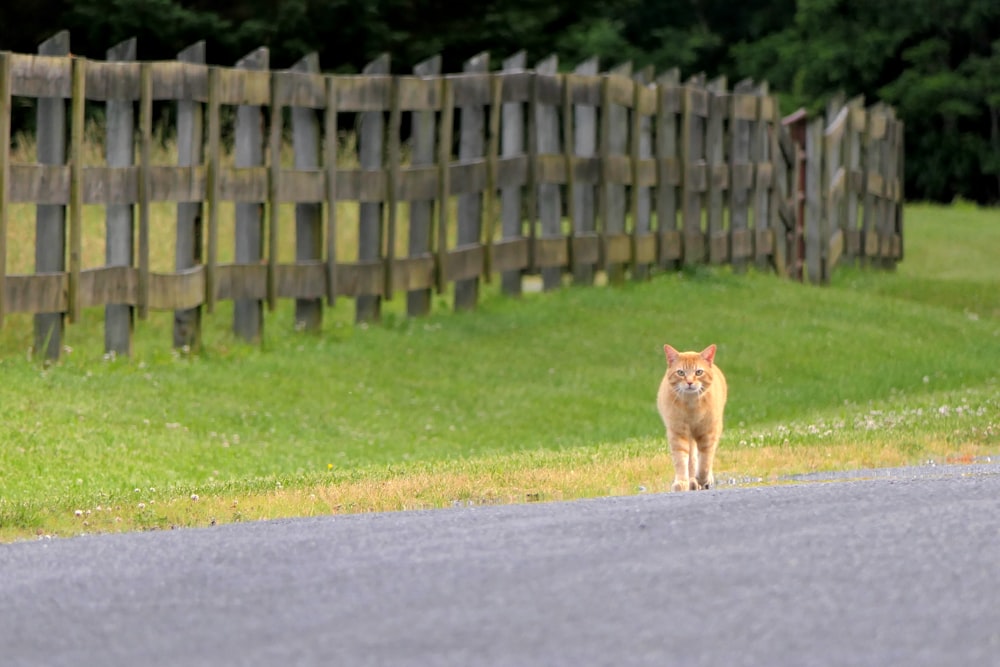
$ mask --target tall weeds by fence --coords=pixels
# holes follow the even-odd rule
[[[192,46],[170,62],[137,62],[134,39],[110,49],[107,62],[69,56],[69,35],[61,33],[40,46],[39,55],[0,53],[0,322],[7,312],[34,313],[36,349],[57,357],[64,318],[77,319],[84,308],[104,306],[107,350],[129,353],[134,319],[154,310],[176,310],[174,345],[197,345],[202,314],[224,300],[234,301],[234,331],[250,341],[260,337],[264,309],[283,299],[296,299],[296,318],[307,328],[320,327],[323,310],[351,297],[358,321],[378,319],[382,300],[406,297],[409,315],[428,313],[432,292],[453,289],[456,309],[475,308],[480,282],[498,276],[505,294],[519,294],[524,274],[540,274],[544,288],[591,283],[600,272],[612,283],[702,263],[771,269],[791,278],[824,283],[838,262],[859,260],[886,267],[902,258],[902,126],[890,108],[857,100],[831,104],[825,118],[783,117],[767,85],[743,80],[729,90],[725,80],[620,67],[602,73],[594,59],[562,72],[554,56],[529,68],[522,53],[492,69],[487,53],[469,60],[462,73],[441,74],[440,57],[419,64],[412,75],[391,75],[387,56],[371,62],[360,75],[326,75],[311,55],[287,70],[270,70],[267,49],[257,49],[231,68],[204,65],[204,44]],[[12,149],[11,104],[35,107],[35,161]],[[83,266],[84,215],[97,206],[105,212],[104,264]],[[27,205],[35,209],[34,249],[11,245],[10,211]],[[87,157],[87,118],[103,116],[104,164]],[[155,129],[177,143],[171,151],[157,150],[153,111],[166,105],[170,126]],[[150,246],[174,245],[173,267],[152,267]],[[8,262],[34,250],[33,272],[7,274]],[[294,244],[294,259],[278,251]]]

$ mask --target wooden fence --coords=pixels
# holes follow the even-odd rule
[[[107,350],[129,354],[134,319],[154,309],[176,311],[174,345],[198,345],[202,313],[223,300],[234,300],[234,331],[250,341],[261,336],[264,308],[283,298],[296,298],[296,320],[308,329],[320,326],[324,307],[352,296],[358,321],[378,319],[381,302],[405,293],[410,315],[427,314],[433,293],[454,286],[455,309],[474,308],[480,282],[499,275],[504,293],[519,294],[524,274],[539,274],[545,290],[558,287],[568,278],[587,285],[602,271],[611,283],[698,263],[752,265],[816,283],[826,282],[838,262],[859,260],[887,267],[902,258],[902,125],[889,108],[856,100],[831,106],[826,118],[783,117],[767,86],[742,81],[729,91],[724,81],[621,67],[601,73],[595,59],[562,73],[554,56],[529,69],[522,53],[492,69],[486,53],[468,61],[462,73],[441,75],[439,57],[417,65],[412,76],[390,75],[387,56],[370,63],[360,75],[321,75],[317,58],[308,56],[289,70],[269,70],[267,49],[254,51],[231,68],[204,65],[204,44],[192,46],[170,62],[136,62],[134,39],[109,50],[107,62],[69,56],[69,34],[61,33],[40,46],[38,55],[0,53],[0,318],[10,312],[34,313],[36,351],[58,357],[64,319],[76,320],[82,309],[104,305]],[[29,249],[8,247],[9,207],[20,202],[36,205],[35,273],[7,276],[6,257]],[[151,204],[176,201],[176,268],[167,274],[150,270]],[[37,108],[37,163],[12,162],[10,105],[20,97]],[[93,203],[106,207],[106,265],[81,267],[82,208]],[[172,105],[177,164],[153,163],[153,105]],[[88,106],[104,105],[107,164],[87,167],[82,158]],[[337,201],[358,203],[356,247],[349,262],[339,258]],[[235,245],[232,263],[219,262],[220,205],[234,203]],[[357,154],[346,163],[336,129],[349,118],[356,122]],[[279,235],[295,235],[295,262],[278,261]],[[279,225],[279,205],[295,204],[294,231]],[[223,121],[233,117],[232,156],[224,157]],[[290,166],[279,158],[290,135],[294,157]]]

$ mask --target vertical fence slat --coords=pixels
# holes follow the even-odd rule
[[[258,265],[263,258],[263,237],[264,233],[263,202],[239,202],[235,202],[235,262],[239,265]],[[234,163],[236,168],[263,166],[263,120],[261,107],[256,105],[238,105],[236,113]],[[234,300],[233,333],[246,341],[255,342],[261,339],[263,324],[263,304],[260,299],[240,298]],[[269,50],[265,47],[260,47],[236,63],[236,69],[257,70],[267,70],[269,62]]]
[[[501,157],[508,158],[523,155],[525,143],[524,108],[522,102],[509,102],[503,104],[502,115]],[[522,198],[522,186],[505,186],[500,192],[502,239],[509,240],[523,237]],[[501,290],[505,295],[516,296],[521,294],[522,286],[522,270],[512,269],[501,273]],[[523,70],[526,65],[526,53],[521,51],[503,61],[502,68],[504,72]]]
[[[326,276],[327,306],[335,306],[338,286],[337,275],[337,243],[338,221],[337,209],[338,193],[337,189],[338,153],[338,94],[334,77],[327,77],[325,84],[325,97],[323,153],[326,205]]]
[[[487,181],[483,204],[485,215],[484,281],[488,283],[492,282],[493,266],[493,244],[496,236],[497,200],[497,187],[499,163],[500,139],[500,133],[502,110],[503,79],[499,76],[495,75],[490,78],[490,108],[488,124],[487,163]]]
[[[295,170],[314,170],[319,168],[321,147],[319,121],[315,110],[294,106],[291,110],[293,162]],[[295,262],[318,261],[322,259],[322,203],[295,203]],[[323,311],[321,298],[296,298],[294,318],[296,330],[317,331],[321,328]],[[291,67],[291,71],[316,74],[320,71],[318,54],[314,52],[302,58]]]
[[[11,103],[11,66],[9,53],[0,52],[0,328],[3,327],[7,308],[6,289],[7,255],[9,246],[8,229],[10,181]]]
[[[36,208],[35,259],[35,273],[60,273],[66,270],[66,207],[61,204],[38,204]],[[36,129],[37,160],[40,164],[61,165],[66,163],[66,101],[62,98],[39,98],[37,102]],[[34,316],[34,352],[49,360],[58,359],[61,350],[65,316],[59,313],[39,313]],[[68,31],[61,31],[41,44],[38,49],[39,55],[54,56],[65,56],[69,54],[70,38]]]
[[[852,262],[856,262],[861,254],[861,231],[859,227],[859,195],[863,194],[862,186],[861,157],[861,139],[863,131],[864,113],[864,97],[856,97],[849,102],[848,137],[845,146],[846,153],[845,162],[847,179],[846,183],[847,215],[845,245],[845,257]]]
[[[205,283],[205,305],[209,313],[214,312],[216,295],[218,244],[218,231],[221,159],[220,96],[220,70],[216,67],[210,67],[208,71],[208,101],[207,105],[208,127],[206,202],[208,217],[206,248]]]
[[[751,154],[751,120],[744,117],[742,106],[753,92],[753,83],[747,79],[736,84],[733,91],[730,108],[730,226],[732,245],[731,261],[734,272],[741,273],[746,270],[747,260],[751,253],[749,226],[750,175],[752,171]]]
[[[273,312],[277,304],[277,272],[279,253],[280,221],[281,157],[283,126],[282,90],[285,80],[280,73],[272,73],[270,77],[270,101],[268,155],[266,159],[268,163],[268,226],[266,297],[268,310]]]
[[[783,247],[784,235],[773,233],[772,217],[778,214],[772,210],[770,192],[776,188],[778,175],[773,171],[770,134],[775,133],[780,127],[777,105],[769,98],[769,85],[765,82],[758,85],[754,92],[757,96],[757,119],[751,123],[751,146],[750,159],[754,166],[753,199],[753,246],[757,270],[766,270],[778,251],[779,247]]]
[[[604,97],[601,113],[606,120],[603,131],[602,171],[606,178],[603,188],[603,229],[606,244],[613,238],[626,234],[626,186],[620,182],[619,174],[612,167],[611,157],[628,155],[629,134],[628,109],[612,102],[609,88]],[[625,279],[625,265],[617,261],[610,261],[605,259],[604,266],[609,284],[619,284]],[[608,71],[609,77],[619,77],[632,78],[632,62],[626,62]]]
[[[387,158],[389,162],[388,176],[386,185],[387,225],[386,255],[384,269],[384,293],[386,299],[391,299],[393,294],[393,275],[397,229],[398,199],[401,163],[401,104],[398,78],[394,78],[391,85],[390,102],[390,111],[388,127],[388,153]]]
[[[633,279],[640,281],[649,279],[649,264],[640,262],[640,245],[651,231],[651,195],[649,186],[640,185],[641,163],[652,156],[652,134],[651,117],[642,113],[641,106],[642,94],[646,86],[653,80],[654,74],[652,67],[648,67],[634,75],[634,88],[631,114],[630,133],[630,157],[631,185],[630,208],[633,221],[632,236]]]
[[[816,285],[822,281],[823,244],[822,175],[823,171],[822,154],[823,132],[823,119],[817,118],[810,122],[806,129],[806,181],[804,235],[805,239],[805,265],[807,280]]]
[[[197,202],[181,202],[176,205],[176,218],[175,269],[179,272],[196,266],[203,261],[202,242],[202,204]],[[190,99],[178,99],[177,104],[176,138],[179,167],[191,167],[201,164],[203,157],[202,140],[203,119],[201,103]],[[176,349],[196,349],[200,346],[201,334],[201,306],[185,309],[179,309],[174,311],[173,344]],[[199,41],[180,52],[177,56],[179,62],[205,64],[205,41]]]
[[[596,235],[595,183],[589,182],[578,182],[574,180],[571,191],[573,231],[577,237],[592,237]],[[573,140],[572,151],[577,158],[593,158],[597,153],[597,106],[578,104],[572,108]],[[574,252],[573,259],[573,284],[588,285],[594,284],[595,264],[591,261],[585,261]],[[599,60],[595,57],[578,64],[574,71],[577,76],[597,77],[599,70]],[[567,85],[567,95],[571,91]]]
[[[656,207],[658,242],[658,261],[662,268],[676,268],[681,251],[680,236],[677,229],[678,193],[677,185],[681,182],[681,162],[678,154],[677,121],[682,102],[679,69],[675,68],[658,77],[657,114],[655,131],[657,171]]]
[[[385,120],[382,110],[361,112],[358,138],[361,170],[376,171],[381,169],[383,164],[382,154],[384,147]],[[378,202],[364,202],[359,205],[358,259],[362,262],[379,261],[382,257],[382,230],[383,204]],[[378,321],[381,310],[381,296],[376,294],[364,294],[356,296],[356,322]],[[384,54],[363,67],[363,74],[375,76],[390,74],[390,60],[388,54]]]
[[[82,265],[83,180],[86,92],[86,58],[74,57],[72,63],[71,133],[70,166],[69,227],[69,276],[68,289],[69,317],[71,322],[79,322],[81,314],[80,276]]]
[[[105,145],[107,167],[132,167],[134,160],[134,99],[109,99],[105,104]],[[106,245],[105,260],[106,266],[132,266],[134,253],[134,207],[130,204],[109,204],[105,207],[106,215]],[[105,305],[105,353],[130,355],[132,350],[132,337],[134,325],[134,310],[131,305],[123,303],[113,303]],[[107,50],[106,61],[125,62],[136,61],[136,38],[131,38]]]
[[[450,178],[454,114],[454,93],[452,83],[446,76],[441,79],[441,97],[442,101],[438,149],[438,187],[436,249],[437,256],[436,267],[436,289],[439,294],[444,293],[446,286],[447,264],[447,238],[449,222]]]
[[[481,104],[464,105],[459,108],[460,133],[459,140],[459,161],[468,161],[483,157],[484,149],[484,139],[485,111]],[[457,204],[457,243],[458,247],[474,245],[482,241],[482,194],[477,192],[459,194]],[[458,311],[474,309],[478,299],[479,278],[470,278],[455,281],[454,308]],[[463,63],[463,73],[485,73],[489,71],[489,53],[481,53]]]
[[[412,113],[411,164],[417,166],[435,164],[435,136],[436,130],[435,111],[417,111]],[[409,225],[408,250],[410,258],[422,256],[431,251],[431,241],[433,200],[409,201]],[[427,288],[420,288],[409,291],[407,295],[407,312],[409,316],[422,316],[428,314],[431,308],[431,290]],[[414,66],[414,75],[421,77],[433,77],[441,74],[441,56],[437,55]]]
[[[153,91],[152,70],[151,63],[143,62],[140,67],[140,148],[139,201],[138,265],[139,270],[138,317],[142,319],[148,319],[150,279],[150,219],[151,177],[153,114]]]
[[[724,130],[728,107],[727,82],[725,77],[720,77],[709,83],[709,115],[706,126],[705,149],[708,181],[707,214],[707,224],[709,244],[709,262],[715,264],[721,264],[729,260],[729,237],[724,224],[724,202],[728,186],[727,166],[724,160]]]
[[[560,185],[554,183],[538,183],[536,188],[537,214],[540,237],[546,239],[562,238],[561,223],[562,218]],[[556,155],[561,154],[559,126],[559,114],[552,104],[544,104],[536,99],[533,112],[536,155]],[[541,268],[542,288],[547,291],[558,288],[561,284],[562,268],[547,266]],[[554,78],[558,73],[558,58],[553,55],[536,64],[535,74]]]
[[[689,80],[685,86],[682,133],[683,189],[683,262],[688,266],[705,262],[705,236],[702,230],[702,204],[706,187],[706,164],[704,156],[704,133],[709,104],[709,95],[704,89],[703,77],[699,76]]]

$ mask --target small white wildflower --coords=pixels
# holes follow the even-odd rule
[[[196,494],[191,494],[190,499],[193,501],[197,501],[199,500],[199,496]]]
[[[83,515],[83,511],[79,509],[78,509],[74,511],[75,516],[80,517]]]

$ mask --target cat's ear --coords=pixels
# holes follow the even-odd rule
[[[709,364],[713,364],[716,351],[716,345],[712,344],[700,353],[703,359],[705,359]]]
[[[668,344],[664,344],[664,350],[668,364],[673,364],[678,360],[679,356],[679,352],[674,348]]]

